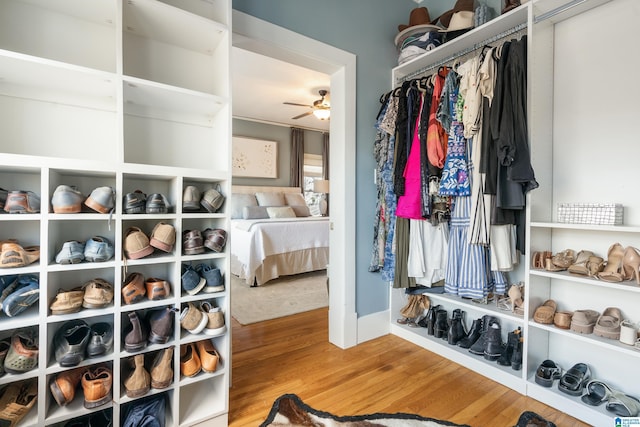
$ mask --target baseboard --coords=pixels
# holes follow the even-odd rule
[[[358,344],[383,336],[390,333],[390,313],[388,309],[384,311],[378,312],[363,316],[358,318],[357,339]]]

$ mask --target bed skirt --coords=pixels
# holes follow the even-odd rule
[[[231,254],[231,273],[237,276],[246,282],[250,286],[254,284],[261,285],[280,276],[292,275],[325,269],[329,263],[329,247],[320,247],[267,256],[253,274],[245,274],[244,267],[237,257]]]

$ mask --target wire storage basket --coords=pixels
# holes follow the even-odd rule
[[[624,209],[622,204],[610,203],[559,203],[557,212],[558,222],[563,223],[580,224],[603,225],[623,225],[623,215]]]

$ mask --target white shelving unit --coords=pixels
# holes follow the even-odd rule
[[[608,307],[619,307],[625,318],[636,324],[640,321],[637,309],[640,303],[640,287],[635,280],[613,283],[567,273],[532,269],[529,258],[534,251],[590,250],[606,259],[609,246],[618,242],[625,246],[640,247],[640,202],[634,197],[637,165],[640,149],[634,139],[632,126],[637,120],[638,108],[634,103],[640,89],[624,84],[625,90],[615,86],[615,77],[604,87],[597,81],[625,69],[634,69],[640,65],[640,55],[633,44],[640,34],[636,22],[640,13],[633,0],[534,0],[462,36],[394,69],[392,79],[393,85],[427,68],[519,25],[525,25],[528,38],[528,97],[529,127],[532,161],[540,187],[529,193],[527,207],[527,255],[523,257],[519,271],[510,274],[511,283],[521,279],[526,283],[525,313],[523,317],[497,310],[492,306],[473,303],[448,295],[428,294],[432,304],[439,304],[448,311],[458,307],[467,313],[467,322],[488,313],[500,318],[505,340],[506,332],[519,326],[523,328],[525,350],[522,372],[505,369],[426,334],[426,330],[396,324],[396,316],[407,300],[402,290],[391,289],[391,332],[450,359],[498,382],[595,426],[613,425],[614,414],[605,410],[605,405],[594,407],[557,390],[557,380],[550,389],[535,384],[535,373],[542,360],[552,359],[566,371],[578,362],[589,365],[593,377],[604,381],[615,389],[638,396],[640,351],[616,340],[581,334],[532,321],[534,310],[548,298],[556,301],[560,310],[594,309],[601,313]],[[557,222],[556,207],[558,203],[624,203],[624,226],[575,225]],[[611,22],[620,32],[613,38],[603,37],[597,29],[603,22]]]
[[[16,328],[30,327],[38,332],[39,367],[20,375],[6,373],[0,379],[0,386],[35,377],[38,382],[38,401],[19,426],[64,425],[72,419],[103,410],[111,412],[114,426],[121,425],[128,406],[138,400],[126,396],[123,383],[127,362],[134,354],[124,351],[123,334],[131,311],[141,313],[167,306],[180,309],[187,303],[209,301],[223,310],[227,325],[230,321],[228,250],[187,256],[182,253],[182,231],[213,228],[229,229],[228,215],[223,207],[219,213],[181,211],[183,188],[192,184],[202,191],[219,186],[223,194],[230,194],[231,107],[229,78],[231,6],[228,0],[93,0],[90,5],[83,0],[6,0],[0,4],[0,182],[2,189],[34,191],[42,197],[41,214],[0,214],[0,240],[16,238],[22,246],[40,245],[40,260],[26,267],[0,269],[0,275],[33,274],[39,276],[40,301],[14,318],[0,314],[0,338],[10,337]],[[143,397],[158,394],[166,396],[166,425],[227,426],[231,336],[230,330],[218,336],[192,335],[181,329],[177,313],[172,338],[165,344],[154,344],[142,349],[149,369],[155,352],[173,346],[174,382],[166,389],[153,389]],[[80,318],[89,323],[110,322],[114,329],[114,348],[108,355],[83,360],[80,367],[106,363],[113,371],[112,402],[93,409],[84,409],[81,385],[73,402],[60,408],[49,392],[49,383],[64,369],[54,359],[53,335],[65,321]],[[114,285],[114,302],[104,309],[83,309],[75,314],[51,315],[48,307],[59,289],[69,290],[99,276]],[[60,184],[75,185],[86,197],[96,187],[111,186],[116,190],[116,207],[112,214],[88,213],[54,214],[49,204],[53,193]],[[154,225],[162,221],[176,227],[176,246],[171,253],[158,252],[138,260],[123,259],[123,234],[129,226],[139,227],[149,236]],[[55,257],[65,240],[84,241],[99,234],[114,242],[115,258],[105,263],[55,264]],[[165,299],[126,305],[121,297],[120,285],[130,271],[170,281],[172,293]],[[221,357],[216,371],[187,378],[180,375],[180,345],[210,338]],[[203,263],[221,269],[227,289],[219,293],[189,295],[181,289],[181,265]],[[125,214],[122,196],[139,189],[147,194],[163,193],[172,205],[167,214]]]

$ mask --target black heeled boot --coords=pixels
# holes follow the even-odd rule
[[[464,321],[463,317],[464,313],[461,309],[455,309],[452,315],[451,324],[448,331],[448,345],[455,345],[462,339],[466,336],[466,332],[464,326]]]
[[[457,345],[462,348],[468,349],[477,341],[480,336],[482,332],[482,319],[480,318],[474,320],[468,334],[459,341],[458,341]]]
[[[513,354],[516,348],[519,341],[521,329],[519,326],[515,331],[509,332],[507,340],[506,347],[497,361],[497,363],[503,366],[510,366],[512,363]]]
[[[494,361],[500,358],[504,349],[504,345],[502,340],[501,329],[500,323],[495,318],[494,321],[490,322],[490,325],[485,335],[484,356],[485,360]]]
[[[435,333],[436,314],[438,310],[439,310],[441,306],[440,305],[436,305],[429,308],[426,318],[427,327],[427,331],[428,335],[432,335],[432,337]]]
[[[511,364],[512,369],[517,371],[522,368],[523,348],[523,339],[521,335],[522,334],[518,334],[518,340],[515,348],[512,355]]]
[[[470,347],[469,352],[476,355],[484,355],[484,350],[487,330],[488,330],[490,323],[494,318],[488,315],[484,315],[481,320],[481,327],[482,325],[480,336],[476,340]]]
[[[447,311],[443,309],[439,309],[436,313],[436,318],[434,326],[434,334],[435,338],[446,338],[448,327],[447,315]]]

